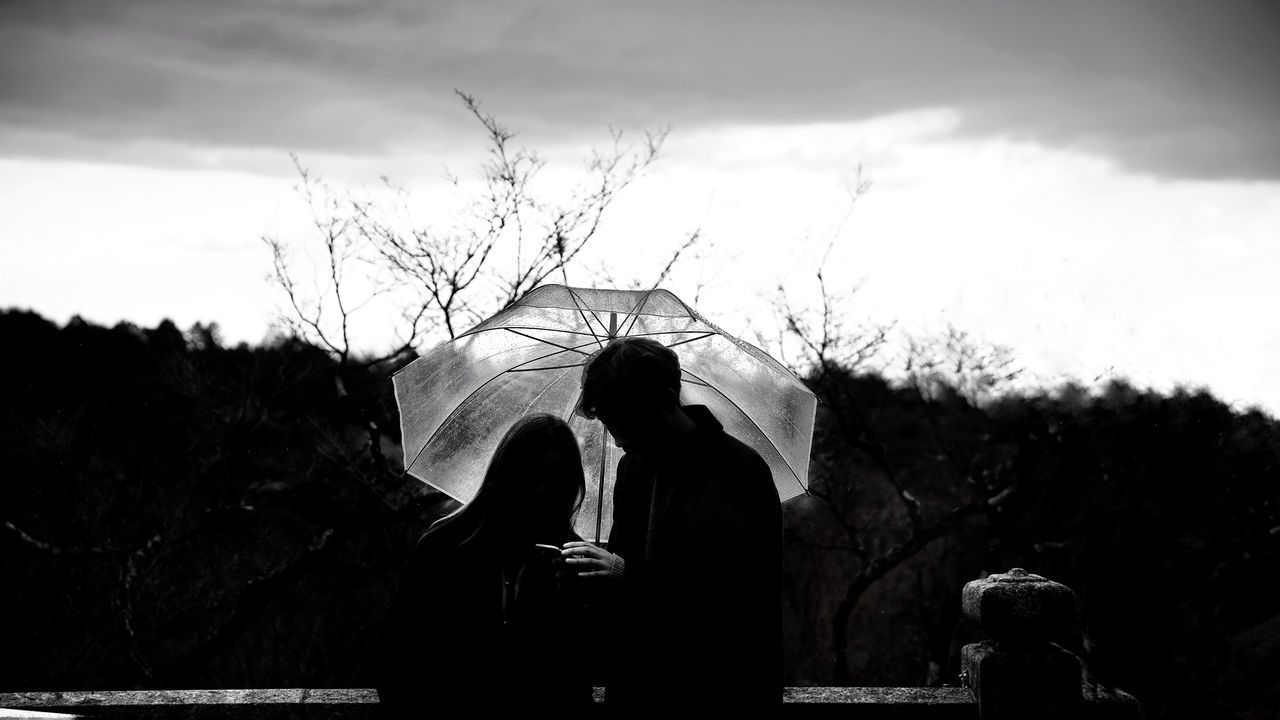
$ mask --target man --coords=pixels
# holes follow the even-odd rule
[[[584,369],[579,413],[602,421],[624,454],[619,461],[614,496],[614,519],[607,550],[585,543],[568,543],[563,553],[567,567],[585,578],[608,585],[613,634],[602,640],[609,648],[608,703],[621,708],[760,706],[781,702],[781,517],[779,500],[768,465],[756,451],[724,431],[720,421],[703,405],[680,406],[680,364],[674,351],[648,338],[622,338],[599,350]]]

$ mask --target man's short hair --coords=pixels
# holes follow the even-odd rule
[[[675,398],[679,396],[681,372],[677,353],[659,342],[643,337],[626,337],[616,339],[594,353],[584,367],[578,413],[593,420],[601,410],[607,411],[622,404],[662,402],[656,398],[671,397],[664,392],[669,389],[675,390]]]

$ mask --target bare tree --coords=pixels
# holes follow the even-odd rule
[[[854,390],[854,378],[887,350],[893,325],[852,325],[844,318],[844,310],[857,287],[842,295],[831,290],[826,272],[832,249],[840,228],[836,228],[813,275],[818,302],[807,306],[796,303],[785,287],[779,285],[774,306],[781,325],[776,346],[785,347],[788,340],[800,349],[800,357],[790,363],[817,394],[834,440],[868,460],[872,471],[863,483],[883,482],[903,515],[905,525],[886,543],[885,528],[877,528],[875,537],[861,523],[856,509],[854,479],[832,465],[832,458],[816,452],[814,458],[817,481],[807,491],[833,524],[823,538],[808,537],[796,528],[788,531],[790,539],[811,547],[844,556],[856,570],[848,580],[832,618],[833,682],[844,683],[850,679],[848,652],[850,620],[862,597],[876,582],[917,555],[936,540],[958,529],[968,518],[988,513],[1013,491],[996,481],[978,483],[969,478],[961,501],[939,511],[918,497],[911,481],[921,468],[900,466],[879,429],[876,418]],[[941,341],[927,343],[917,338],[908,350],[907,375],[927,403],[934,397],[926,389],[959,378],[970,383],[975,391],[994,389],[1013,369],[1005,349],[981,350],[963,333],[953,329]],[[859,169],[857,184],[850,192],[849,212],[870,187]],[[963,459],[942,453],[964,478]],[[940,449],[944,444],[934,415],[930,415]],[[942,498],[931,505],[949,502]]]
[[[598,285],[633,290],[642,290],[657,287],[670,279],[674,270],[681,265],[692,255],[695,262],[700,268],[707,252],[713,244],[708,242],[701,227],[697,227],[686,235],[680,245],[673,249],[661,268],[650,280],[641,275],[633,273],[624,278],[615,273],[611,265],[603,264],[588,271]],[[705,284],[700,276],[693,286],[692,304],[697,305]]]
[[[270,236],[261,237],[272,253],[272,271],[268,278],[282,290],[290,309],[278,317],[293,334],[329,351],[343,367],[355,361],[351,329],[353,316],[366,305],[389,289],[369,263],[369,257],[359,225],[350,209],[357,204],[347,193],[340,193],[303,164],[296,154],[290,154],[300,180],[296,189],[308,206],[310,221],[323,259],[318,263],[314,262],[309,287],[303,286],[304,280],[297,269],[293,243]],[[361,298],[353,299],[353,286],[361,280],[366,280]],[[383,357],[367,361],[366,365],[381,361]],[[353,269],[361,276],[352,278]]]
[[[980,342],[969,333],[949,324],[940,337],[909,336],[907,340],[903,368],[906,378],[923,397],[934,398],[941,389],[948,388],[975,404],[983,402],[997,394],[1020,376],[1022,371],[1016,362],[1011,349],[1000,345],[991,345]]]
[[[546,163],[536,151],[515,144],[516,134],[497,121],[472,95],[456,90],[465,109],[482,126],[488,150],[480,167],[478,191],[451,174],[449,182],[469,196],[459,217],[437,218],[438,224],[417,224],[409,211],[409,191],[385,176],[379,196],[336,189],[293,156],[300,181],[296,188],[308,207],[313,232],[307,241],[263,237],[272,255],[271,281],[280,289],[287,305],[279,320],[292,334],[328,351],[339,363],[335,382],[340,397],[347,397],[352,382],[366,383],[379,366],[411,356],[425,341],[455,338],[465,327],[503,307],[558,273],[567,284],[568,267],[598,234],[602,220],[618,195],[657,161],[667,130],[645,131],[636,143],[627,141],[621,131],[610,129],[611,148],[591,151],[583,163],[583,178],[567,198],[549,199],[535,190],[535,182]],[[377,299],[379,309],[399,314],[392,323],[395,340],[384,352],[358,354],[354,317]],[[368,432],[368,452],[380,470],[386,465],[380,447],[389,413],[362,397],[353,400],[355,420]],[[299,254],[314,257],[310,271],[298,260]]]
[[[988,513],[1007,498],[1014,488],[1002,478],[975,479],[969,462],[947,448],[932,408],[926,410],[938,441],[939,452],[953,467],[953,474],[966,479],[960,502],[939,513],[928,508],[911,481],[921,468],[900,466],[877,425],[877,421],[856,392],[851,378],[862,358],[877,351],[886,342],[883,331],[848,339],[839,335],[832,322],[821,324],[815,334],[812,327],[789,321],[788,330],[799,338],[815,360],[808,377],[829,419],[837,441],[868,460],[873,471],[860,480],[865,483],[884,482],[906,518],[905,528],[895,532],[891,544],[866,542],[871,530],[860,525],[856,508],[854,479],[831,467],[828,457],[815,455],[815,469],[822,482],[810,484],[809,495],[823,506],[835,529],[836,542],[804,536],[793,530],[790,538],[813,547],[845,555],[856,562],[857,570],[847,583],[832,620],[833,681],[846,683],[849,679],[848,646],[849,622],[862,596],[874,583],[918,554],[936,540],[960,528],[965,519]],[[832,351],[851,344],[853,351],[839,356]],[[883,537],[886,528],[880,527],[873,531]],[[932,504],[947,502],[947,498],[935,498]],[[932,400],[925,396],[926,407]]]
[[[466,203],[461,218],[445,218],[440,226],[416,224],[410,216],[407,190],[384,175],[383,184],[391,201],[337,191],[293,157],[301,180],[298,189],[308,206],[322,258],[310,288],[306,288],[290,256],[291,244],[276,238],[264,238],[273,255],[272,281],[282,290],[289,307],[281,319],[292,332],[330,351],[342,364],[354,363],[351,333],[352,316],[376,298],[395,291],[400,301],[400,322],[392,348],[359,361],[364,368],[404,355],[430,337],[452,338],[475,321],[507,305],[557,273],[567,282],[569,266],[598,234],[603,218],[618,196],[657,160],[668,130],[645,131],[637,142],[626,142],[621,130],[611,129],[611,148],[592,151],[583,162],[583,179],[566,199],[550,200],[535,192],[535,181],[546,164],[537,152],[515,144],[515,134],[482,108],[476,97],[456,90],[465,108],[482,126],[489,150],[480,168],[480,188]],[[453,174],[449,181],[460,190],[464,183]]]
[[[885,345],[892,325],[863,324],[855,326],[848,323],[845,313],[858,289],[855,285],[844,292],[836,292],[829,287],[827,275],[832,252],[860,200],[871,189],[871,181],[865,176],[863,167],[860,163],[856,168],[854,180],[846,187],[847,203],[844,214],[829,232],[823,253],[812,274],[818,299],[816,303],[798,302],[782,283],[777,284],[774,300],[774,314],[779,323],[772,342],[762,336],[761,341],[775,346],[780,356],[798,373],[819,373],[836,368],[855,369],[862,368],[879,356]],[[798,345],[799,357],[788,359],[788,339]]]
[[[369,240],[383,264],[400,284],[422,290],[421,302],[414,304],[438,319],[449,339],[459,334],[462,322],[474,322],[509,304],[557,273],[568,283],[567,268],[597,235],[603,218],[622,190],[634,182],[658,158],[667,130],[647,131],[637,143],[625,143],[622,131],[611,129],[612,146],[606,151],[595,150],[584,160],[584,178],[566,200],[547,200],[534,191],[535,181],[546,163],[535,151],[514,145],[515,134],[482,109],[475,97],[456,91],[468,111],[482,125],[490,149],[481,168],[482,189],[469,203],[462,223],[444,232],[424,227],[396,228],[371,204],[355,203],[353,214],[361,235]],[[402,199],[404,190],[387,184]]]

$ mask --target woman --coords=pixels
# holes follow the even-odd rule
[[[591,704],[591,685],[582,666],[582,617],[570,576],[558,580],[559,553],[537,548],[538,544],[560,546],[576,538],[571,525],[584,496],[584,476],[577,440],[564,420],[542,413],[518,420],[506,433],[492,457],[481,486],[471,502],[432,525],[417,544],[401,576],[399,588],[381,629],[379,695],[390,717],[408,717],[448,705],[471,710],[499,707],[569,708]]]

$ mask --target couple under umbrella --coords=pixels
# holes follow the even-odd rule
[[[607,687],[607,704],[619,709],[779,702],[781,693],[780,502],[804,491],[816,399],[792,373],[757,348],[728,335],[669,292],[598,290],[549,285],[535,289],[499,313],[405,367],[395,377],[407,471],[465,503],[456,512],[436,522],[415,546],[381,630],[378,685],[384,708],[399,716],[439,708],[568,708],[591,705],[594,684]]]

